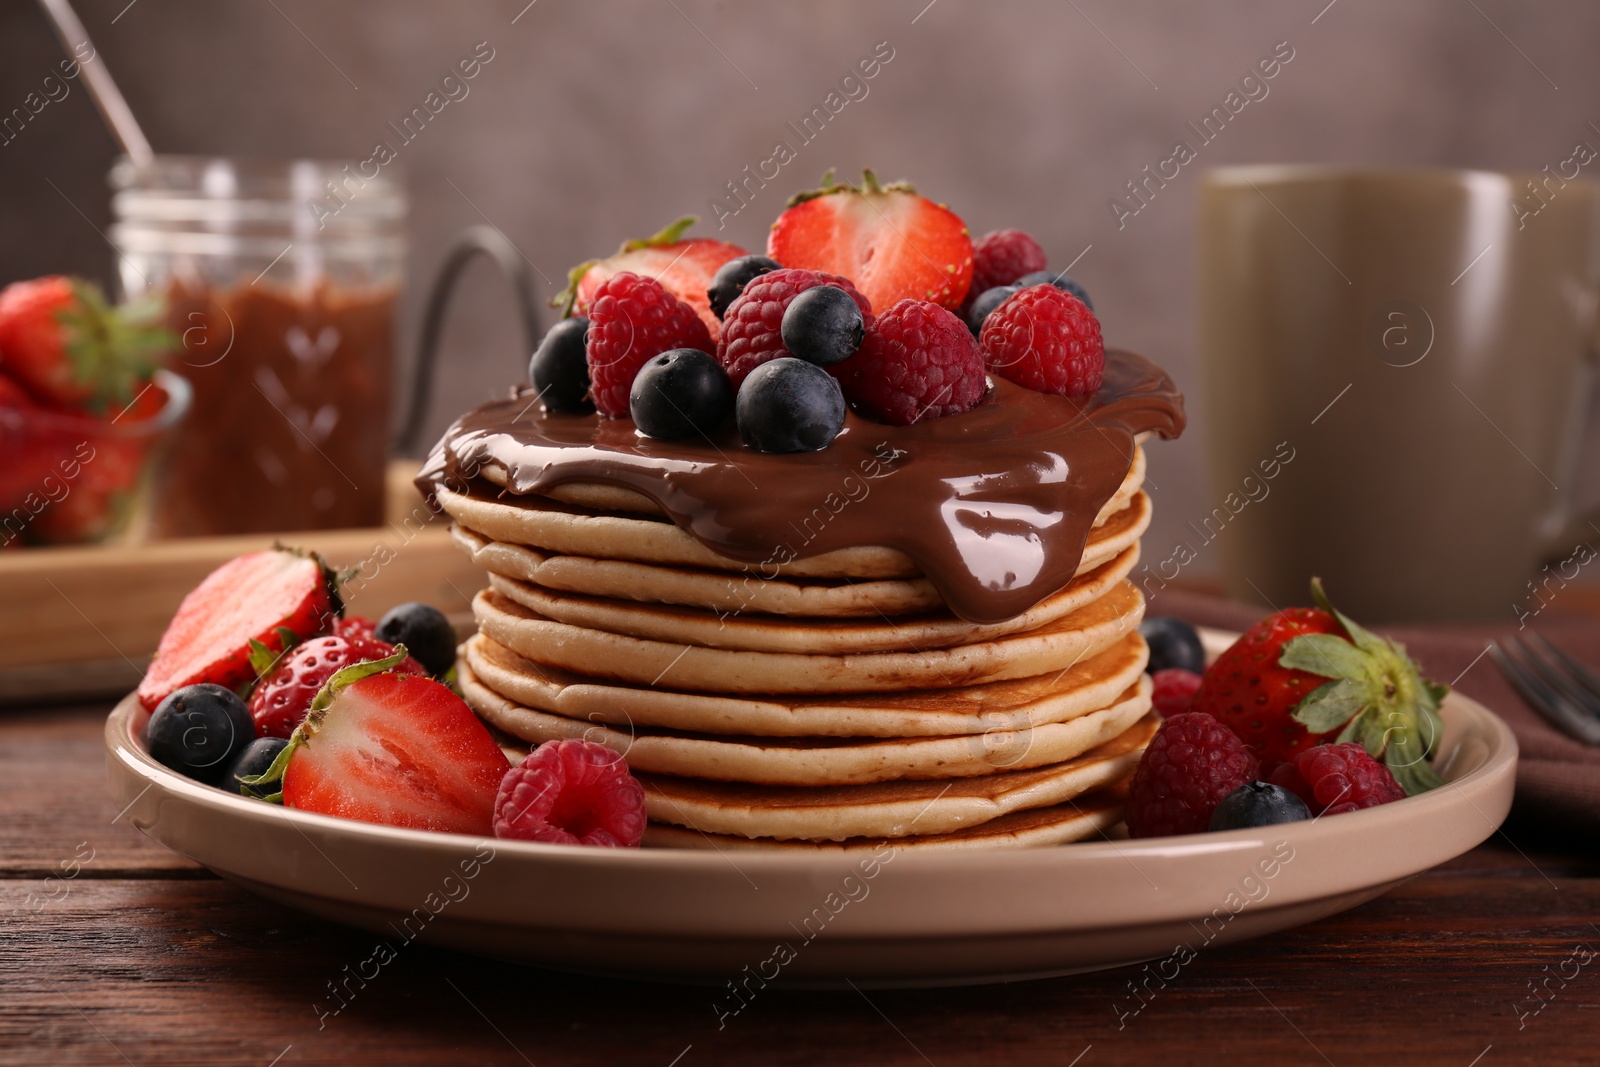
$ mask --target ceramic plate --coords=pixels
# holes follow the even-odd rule
[[[1510,808],[1518,746],[1509,728],[1483,706],[1452,693],[1442,711],[1446,728],[1437,765],[1449,784],[1427,794],[1373,809],[1273,828],[1155,839],[1105,839],[1039,849],[920,854],[912,850],[821,854],[590,849],[404,830],[293,811],[232,796],[173,773],[149,758],[140,736],[148,715],[130,695],[107,721],[108,772],[115,800],[141,832],[252,891],[328,919],[371,931],[393,949],[410,940],[587,973],[716,984],[784,979],[795,984],[956,984],[1067,974],[1194,952],[1307,923],[1367,901],[1395,884],[1475,847],[1498,827]]]

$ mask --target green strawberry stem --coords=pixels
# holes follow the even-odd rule
[[[178,339],[160,323],[166,308],[162,301],[152,296],[114,309],[96,284],[76,278],[72,280],[73,304],[60,310],[56,316],[74,379],[89,389],[88,407],[103,414],[112,403],[126,404],[135,399],[138,385],[148,380],[167,355],[178,347]]]
[[[1308,634],[1296,637],[1284,644],[1278,660],[1281,666],[1332,679],[1307,695],[1291,713],[1312,734],[1326,734],[1338,729],[1337,743],[1357,741],[1375,758],[1381,758],[1408,796],[1419,794],[1444,783],[1427,761],[1433,753],[1444,726],[1437,712],[1449,688],[1425,679],[1402,645],[1369,632],[1332,606],[1319,580],[1314,578],[1311,586],[1314,603],[1335,618],[1347,636]]]
[[[248,659],[258,681],[275,669],[277,665],[298,643],[299,639],[293,630],[284,626],[278,626],[275,631],[278,637],[280,648],[275,651],[268,645],[254,638],[249,639]]]
[[[785,206],[791,208],[808,201],[832,194],[848,192],[866,195],[879,195],[889,192],[917,193],[915,187],[910,182],[900,181],[883,184],[871,168],[864,168],[862,186],[858,187],[836,181],[834,168],[830,169],[823,174],[820,188],[802,191],[792,195]]]
[[[641,250],[646,248],[659,247],[677,243],[691,226],[699,220],[697,216],[690,215],[680,217],[650,237],[641,239],[632,239],[625,242],[621,247],[618,254]]]
[[[397,644],[392,655],[379,660],[364,661],[344,667],[330,677],[313,699],[307,716],[294,730],[287,744],[265,771],[258,775],[239,776],[239,780],[254,798],[281,803],[281,781],[294,753],[307,744],[321,727],[328,709],[339,692],[357,681],[390,670],[404,662],[409,654],[404,644]],[[280,784],[279,792],[261,796],[255,792],[256,787]]]
[[[678,218],[650,237],[625,241],[616,255],[677,243],[691,226],[698,221],[698,217],[690,215]],[[565,319],[573,316],[579,286],[589,270],[604,260],[592,259],[575,266],[567,273],[568,286],[551,299],[549,306],[561,309],[561,318]]]

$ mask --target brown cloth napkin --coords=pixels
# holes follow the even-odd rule
[[[1428,677],[1447,684],[1490,708],[1511,726],[1520,748],[1513,813],[1518,820],[1545,820],[1588,834],[1600,833],[1600,747],[1582,743],[1551,726],[1521,699],[1485,650],[1490,640],[1516,632],[1515,624],[1449,624],[1371,628],[1404,644]],[[1261,608],[1170,588],[1158,591],[1147,608],[1148,615],[1172,615],[1194,624],[1242,631],[1266,614]],[[1600,670],[1600,620],[1551,612],[1531,622],[1529,626],[1582,662]]]

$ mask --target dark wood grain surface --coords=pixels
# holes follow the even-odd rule
[[[1600,862],[1593,847],[1514,825],[1478,849],[1344,915],[1245,945],[1203,953],[1141,1004],[1130,990],[1139,968],[1019,984],[917,991],[802,992],[773,987],[719,1030],[710,990],[573,977],[411,945],[334,1016],[318,1021],[327,983],[369,955],[371,938],[253,897],[164,849],[121,822],[104,786],[101,707],[0,712],[0,1063],[11,1064],[630,1064],[687,1067],[715,1064],[1140,1064],[1442,1064],[1456,1067],[1600,1063],[1600,946]]]

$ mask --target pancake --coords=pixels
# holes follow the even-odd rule
[[[501,542],[454,522],[451,529],[454,540],[483,570],[553,589],[619,599],[687,605],[714,611],[748,611],[766,614],[834,618],[895,616],[944,608],[944,600],[927,578],[875,580],[839,580],[780,577],[771,579],[760,575],[546,553],[534,547]]]
[[[756,574],[830,578],[911,579],[922,577],[916,563],[899,550],[876,546],[846,548],[783,563],[774,558],[747,564],[713,551],[664,517],[616,513],[564,503],[550,497],[530,495],[496,499],[458,493],[442,485],[435,487],[438,503],[458,523],[493,541],[531,546],[554,554]],[[1137,459],[1118,492],[1101,508],[1095,526],[1137,523],[1141,532],[1149,518],[1149,499],[1135,487],[1123,496],[1137,470],[1142,482],[1143,464]],[[1081,566],[1097,566],[1103,559],[1088,558]]]
[[[515,704],[481,682],[469,661],[458,665],[458,681],[468,702],[487,723],[533,744],[576,737],[600,744],[625,757],[631,770],[721,781],[792,786],[863,784],[900,779],[940,779],[990,774],[999,769],[1018,770],[1062,763],[1118,736],[1150,710],[1150,681],[1142,676],[1109,706],[1060,723],[947,737],[881,738],[791,737],[774,738],[749,735],[710,735],[640,726],[618,727],[560,716]]]
[[[740,837],[707,833],[668,824],[650,822],[644,834],[643,847],[686,848],[726,851],[775,850],[798,851],[834,851],[875,850],[882,848],[929,850],[1010,847],[1041,847],[1068,843],[1103,834],[1122,819],[1125,802],[1125,789],[1113,786],[1053,806],[1014,812],[975,826],[945,834],[916,835],[891,839],[866,837],[827,842]]]
[[[943,609],[943,600],[928,579],[843,580],[768,578],[756,570],[733,572],[549,554],[531,546],[500,542],[455,522],[451,529],[456,542],[490,573],[560,592],[585,594],[620,601],[674,604],[717,612],[719,631],[730,612],[830,618],[867,616],[882,618]],[[1080,579],[1134,550],[1152,515],[1148,499],[1141,492],[1128,507],[1091,532],[1075,575]],[[1016,618],[1041,619],[1032,610]],[[1125,563],[1130,571],[1137,558],[1131,556]],[[528,603],[536,610],[546,611],[539,603]],[[614,612],[612,617],[626,617],[626,612]],[[577,618],[562,619],[587,625]]]
[[[501,501],[460,494],[442,485],[435,487],[437,502],[455,521],[496,541],[528,545],[559,554],[725,570],[743,564],[715,552],[666,519],[612,514],[565,504],[546,497],[522,496]],[[806,577],[883,579],[920,577],[918,567],[907,555],[895,549],[871,546],[843,549],[785,563],[751,563],[752,570]]]
[[[877,737],[947,736],[1025,729],[1072,719],[1107,706],[1141,677],[1148,659],[1148,649],[1138,632],[1131,632],[1103,652],[1086,658],[1062,672],[966,687],[863,694],[722,696],[649,687],[620,685],[535,664],[480,633],[463,645],[462,658],[481,683],[511,702],[592,724],[609,724],[627,729],[655,726],[702,733],[755,735],[769,737],[808,736]]]
[[[708,781],[644,773],[638,775],[645,791],[650,820],[734,837],[842,841],[854,838],[900,838],[913,835],[950,833],[1020,811],[1053,806],[1127,779],[1159,722],[1151,713],[1111,740],[1071,760],[1039,768],[940,781],[893,781],[862,785],[783,787]]]
[[[615,634],[715,648],[785,653],[828,654],[936,649],[975,643],[1035,629],[1055,621],[1096,601],[1128,576],[1138,560],[1137,540],[1119,555],[1022,614],[997,624],[973,624],[945,612],[890,618],[841,620],[762,615],[751,613],[714,613],[688,607],[582,596],[490,574],[490,589],[550,620]]]
[[[1142,595],[1125,580],[1093,602],[1036,630],[949,648],[830,655],[761,652],[710,648],[619,635],[551,620],[491,590],[479,593],[472,604],[479,628],[491,638],[536,663],[624,682],[716,693],[836,693],[952,687],[1031,676],[1062,670],[1107,648],[1139,625],[1143,611]]]

